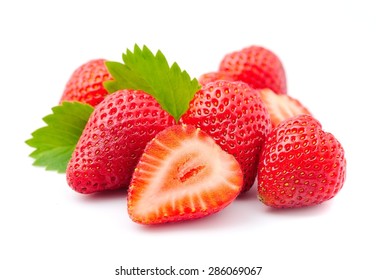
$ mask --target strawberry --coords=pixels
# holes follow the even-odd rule
[[[202,74],[199,78],[199,83],[202,85],[219,80],[235,81],[234,77],[228,73],[224,72],[209,72]]]
[[[258,193],[259,199],[265,204],[277,208],[291,208],[315,205],[321,203],[334,197],[342,187],[344,183],[346,170],[346,161],[344,155],[344,151],[340,143],[332,134],[323,131],[320,123],[310,115],[299,115],[283,122],[273,129],[266,141],[260,159],[258,175]]]
[[[302,105],[298,100],[290,96],[286,95],[282,95],[274,93],[271,89],[265,89],[259,91],[261,98],[266,106],[269,113],[271,119],[272,127],[276,126],[281,122],[291,117],[296,116],[302,114],[306,114],[311,115],[307,108]]]
[[[243,191],[248,191],[253,184],[256,176],[257,165],[261,149],[267,134],[269,133],[271,126],[269,115],[266,108],[259,95],[258,92],[243,82],[237,82],[223,81],[219,80],[211,83],[205,84],[195,95],[187,112],[182,117],[182,122],[200,128],[207,133],[226,151],[234,156],[240,164],[244,175],[244,182]]]
[[[242,184],[242,171],[235,158],[221,149],[214,140],[201,130],[192,126],[182,125],[174,125],[158,133],[152,141],[148,143],[134,172],[128,193],[128,212],[131,219],[137,223],[146,224],[156,224],[201,218],[216,213],[231,203],[239,194]]]
[[[66,173],[68,184],[76,191],[82,193],[91,193],[106,190],[127,187],[131,178],[134,169],[147,143],[160,131],[174,123],[174,119],[163,110],[153,97],[141,91],[131,90],[119,90],[113,94],[109,95],[100,103],[95,108],[86,125],[69,162]]]
[[[89,104],[95,106],[101,102],[108,93],[108,91],[104,88],[103,83],[105,81],[111,80],[111,76],[107,69],[105,65],[106,59],[94,59],[82,65],[75,70],[68,81],[63,92],[60,102],[67,101],[77,101]]]
[[[234,77],[234,80],[242,81],[247,83],[255,89],[261,89],[268,88],[279,94],[287,94],[286,75],[282,63],[276,54],[265,48],[258,46],[251,46],[225,55],[220,63],[219,70],[221,72],[225,72]]]

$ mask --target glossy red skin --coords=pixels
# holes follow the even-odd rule
[[[285,71],[281,60],[271,51],[259,46],[251,46],[225,55],[220,64],[219,71],[229,73],[236,80],[245,82],[256,89],[263,89],[268,88],[279,94],[287,94],[287,87]]]
[[[344,156],[344,149],[336,138],[331,134],[323,131],[319,122],[311,116],[307,115],[300,115],[287,120],[283,122],[273,129],[266,141],[261,155],[258,174],[258,189],[259,199],[266,205],[277,208],[291,208],[315,205],[321,203],[334,197],[342,187],[345,181],[346,167],[346,160]]]
[[[95,106],[101,102],[108,93],[106,89],[104,88],[103,83],[105,81],[111,80],[112,78],[105,65],[106,59],[94,59],[82,65],[75,70],[66,85],[60,101],[77,101]]]
[[[128,187],[133,171],[147,143],[160,131],[174,124],[174,120],[169,114],[164,111],[153,97],[141,91],[129,90],[121,90],[113,94],[107,96],[101,103],[96,106],[94,111],[90,117],[68,165],[66,174],[68,185],[78,192],[83,193],[92,193],[101,191]]]
[[[183,115],[181,120],[183,123],[193,125],[200,128],[212,137],[220,147],[235,157],[240,164],[244,175],[244,182],[242,192],[248,191],[252,186],[255,180],[257,170],[257,166],[261,149],[267,135],[271,129],[271,123],[269,115],[265,106],[260,97],[258,92],[243,82],[233,82],[218,80],[204,85],[195,95],[187,112]]]

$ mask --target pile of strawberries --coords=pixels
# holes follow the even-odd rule
[[[133,221],[143,224],[155,224],[199,218],[218,212],[257,183],[258,199],[266,205],[277,208],[288,208],[317,205],[334,197],[345,183],[346,163],[342,146],[332,134],[323,131],[321,125],[301,103],[287,94],[285,70],[279,58],[268,49],[258,46],[252,46],[225,55],[219,65],[218,71],[204,74],[198,79],[200,84],[184,113],[178,119],[167,112],[156,98],[147,92],[136,88],[123,88],[110,93],[103,84],[114,80],[104,59],[92,60],[79,67],[72,75],[61,98],[61,103],[78,101],[94,107],[66,168],[66,176],[69,186],[76,191],[85,194],[122,188],[128,189],[127,199],[129,216]],[[163,102],[179,102],[179,94],[175,100],[167,100]]]

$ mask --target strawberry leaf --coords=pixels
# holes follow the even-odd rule
[[[34,160],[33,165],[45,167],[48,170],[52,170],[61,173],[65,172],[69,161],[80,136],[90,116],[94,109],[92,106],[78,102],[64,102],[60,105],[52,108],[52,114],[46,116],[42,120],[48,125],[33,131],[31,139],[25,141],[26,144],[35,149],[30,155]]]
[[[108,69],[114,80],[104,82],[105,88],[111,93],[123,89],[128,89],[141,90],[153,96],[159,103],[163,109],[173,116],[176,123],[184,113],[188,110],[189,104],[195,93],[201,88],[196,78],[191,79],[187,72],[181,70],[177,63],[173,63],[170,67],[165,57],[161,51],[157,51],[155,55],[144,45],[142,49],[136,44],[133,52],[128,49],[123,55],[124,64],[116,62],[105,62]]]

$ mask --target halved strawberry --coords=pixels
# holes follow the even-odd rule
[[[243,182],[242,172],[239,164],[234,157],[220,148],[211,137],[201,130],[189,125],[174,125],[158,133],[154,139],[148,143],[134,172],[128,194],[128,213],[133,221],[143,224],[155,224],[200,218],[217,212],[227,206],[237,197],[241,190]]]
[[[270,116],[272,125],[273,128],[283,121],[289,118],[299,115],[303,114],[307,115],[311,115],[307,108],[302,105],[301,102],[291,96],[278,94],[269,89],[259,90],[259,92],[262,100],[266,106]]]
[[[199,83],[202,85],[204,85],[210,82],[212,82],[220,80],[232,81],[236,81],[235,77],[233,77],[230,73],[217,71],[219,72],[210,72],[202,74],[199,78]]]

